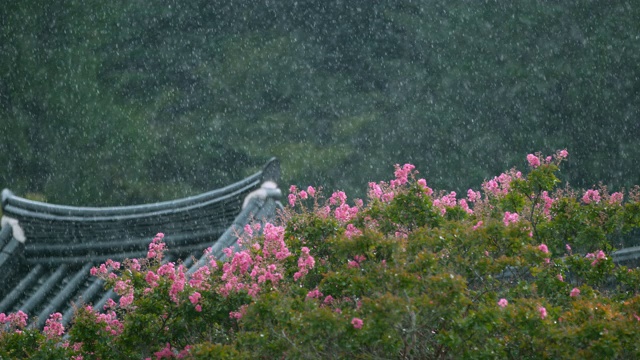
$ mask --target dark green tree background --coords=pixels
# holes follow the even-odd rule
[[[564,179],[579,187],[590,187],[598,181],[616,187],[640,184],[640,8],[634,1],[536,1],[517,3],[494,1],[339,1],[335,0],[261,1],[175,1],[13,0],[0,7],[0,175],[0,185],[22,195],[33,193],[57,203],[92,205],[140,203],[192,194],[229,183],[257,170],[271,155],[279,157],[283,165],[282,188],[291,183],[321,185],[363,196],[367,181],[388,178],[394,163],[412,162],[421,169],[432,187],[463,191],[506,169],[511,163],[523,164],[526,153],[567,148],[572,156]]]

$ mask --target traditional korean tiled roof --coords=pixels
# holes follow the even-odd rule
[[[2,226],[0,235],[0,314],[21,310],[34,320],[32,325],[42,328],[51,313],[62,312],[64,325],[69,324],[74,312],[74,304],[93,304],[96,309],[101,309],[108,299],[117,297],[115,293],[105,290],[103,281],[89,274],[91,267],[99,265],[108,259],[119,261],[129,258],[146,257],[149,243],[156,233],[163,232],[168,249],[164,257],[169,261],[181,260],[192,273],[204,262],[203,250],[212,246],[214,257],[223,258],[223,248],[236,245],[237,236],[242,234],[244,225],[252,221],[274,221],[282,192],[276,187],[280,172],[278,160],[272,158],[261,171],[228,186],[198,195],[176,200],[143,205],[114,207],[76,207],[50,204],[24,199],[5,189],[2,193]]]

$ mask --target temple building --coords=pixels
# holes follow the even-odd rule
[[[223,249],[234,245],[248,223],[274,221],[279,208],[281,193],[277,186],[280,174],[278,159],[271,159],[261,170],[246,178],[222,188],[182,199],[142,205],[113,207],[79,207],[49,204],[19,197],[6,188],[2,193],[2,216],[0,239],[0,313],[22,311],[29,315],[31,326],[43,327],[50,314],[57,312],[63,313],[63,323],[66,327],[74,316],[74,305],[91,304],[97,309],[101,309],[108,299],[117,299],[117,294],[104,288],[104,281],[90,275],[90,269],[110,259],[117,261],[146,257],[149,244],[156,233],[163,232],[168,251],[164,254],[167,261],[181,261],[192,273],[205,262],[203,251],[211,246],[214,257],[224,258]]]

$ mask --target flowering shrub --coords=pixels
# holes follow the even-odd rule
[[[640,270],[614,264],[610,253],[626,242],[625,235],[640,226],[640,189],[610,194],[604,186],[584,191],[558,187],[557,172],[569,154],[563,149],[552,156],[528,154],[526,173],[513,169],[483,183],[480,190],[468,189],[466,198],[459,198],[455,192],[435,192],[410,164],[395,167],[394,180],[369,184],[368,203],[357,199],[350,205],[346,194],[339,191],[324,199],[321,189],[291,187],[281,224],[247,225],[240,240],[241,250],[225,249],[226,262],[213,259],[190,275],[182,264],[163,261],[163,234],[158,234],[150,244],[147,258],[107,263],[91,270],[119,295],[118,301],[109,301],[103,309],[81,306],[65,340],[59,314],[52,314],[43,332],[25,329],[26,314],[1,314],[0,357],[42,355],[81,359],[246,358],[519,358],[640,358]]]

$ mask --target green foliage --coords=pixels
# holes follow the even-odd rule
[[[35,358],[83,355],[85,359],[104,358],[133,359],[156,356],[202,359],[345,358],[451,359],[634,358],[640,357],[640,336],[636,330],[640,316],[640,269],[615,264],[611,254],[619,237],[638,228],[638,198],[635,192],[610,194],[603,188],[587,191],[581,198],[570,188],[556,189],[558,166],[533,165],[525,176],[514,170],[499,177],[510,182],[495,186],[485,183],[483,197],[469,198],[472,208],[446,194],[434,195],[421,179],[397,169],[394,185],[381,183],[382,194],[374,194],[367,205],[348,206],[342,193],[335,193],[325,203],[319,191],[303,192],[292,186],[292,204],[283,214],[283,227],[265,225],[262,235],[242,237],[245,249],[235,253],[227,251],[227,263],[211,262],[202,274],[186,277],[180,264],[162,263],[158,254],[123,265],[107,262],[115,276],[96,270],[121,296],[120,305],[110,304],[106,314],[98,315],[90,307],[79,308],[65,346],[36,331],[15,332],[8,321],[0,335],[2,356],[31,356]],[[149,248],[161,253],[164,246],[156,237]],[[557,164],[567,155],[557,155]]]

